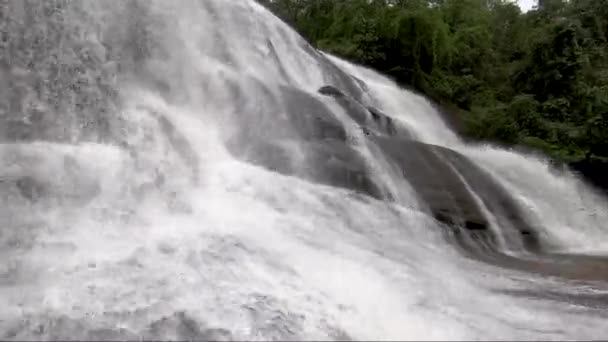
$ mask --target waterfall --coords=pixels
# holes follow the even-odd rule
[[[0,1],[0,234],[0,339],[335,340],[521,340],[596,339],[606,336],[608,261],[601,255],[608,247],[608,204],[605,198],[568,170],[557,170],[541,157],[486,145],[465,143],[448,127],[429,100],[401,88],[382,75],[314,49],[299,35],[253,0],[207,0],[35,1]]]

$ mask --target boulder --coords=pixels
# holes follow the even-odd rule
[[[375,136],[372,139],[389,161],[398,168],[399,173],[405,178],[428,206],[434,217],[440,221],[465,227],[472,230],[485,230],[488,225],[487,219],[476,203],[472,194],[455,168],[442,157],[442,153],[450,153],[438,147],[410,140]]]
[[[490,218],[485,212],[489,212],[500,226],[501,234],[507,247],[518,250],[535,250],[540,247],[534,228],[529,226],[520,209],[510,194],[487,172],[476,165],[463,155],[450,149],[406,139],[374,136],[372,140],[405,178],[427,205],[433,216],[438,220],[452,226],[463,227],[470,231],[483,231],[489,233]]]
[[[525,217],[522,210],[508,190],[504,187],[487,171],[472,162],[464,156],[452,150],[436,147],[442,151],[442,156],[457,170],[464,180],[490,213],[499,225],[501,230],[501,234],[509,247],[516,249],[524,249],[537,251],[541,249],[540,241],[535,227],[532,227]]]

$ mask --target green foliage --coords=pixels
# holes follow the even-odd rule
[[[608,157],[608,2],[593,0],[544,0],[542,8],[522,13],[518,6],[507,0],[259,0],[291,25],[317,47],[355,62],[369,66],[393,77],[396,81],[415,88],[439,102],[459,108],[465,128],[463,133],[472,138],[526,146],[542,151],[557,159],[572,160],[583,158]]]

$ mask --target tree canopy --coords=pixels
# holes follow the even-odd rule
[[[608,157],[608,1],[586,0],[544,0],[541,7],[525,13],[513,2],[502,0],[258,0],[292,26],[316,47],[354,62],[368,66],[390,76],[403,85],[410,86],[442,104],[455,108],[464,124],[463,134],[470,138],[530,147],[542,151],[557,160],[568,161]]]

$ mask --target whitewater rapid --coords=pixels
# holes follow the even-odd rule
[[[319,101],[343,123],[353,141],[364,139],[334,101],[317,93],[322,85],[350,86],[336,69],[362,80],[368,89],[354,89],[368,102],[409,127],[419,141],[458,150],[499,180],[526,209],[526,217],[543,231],[541,236],[554,251],[600,254],[608,248],[607,201],[567,171],[553,171],[546,160],[493,147],[466,145],[444,123],[428,100],[401,89],[379,74],[313,50],[300,36],[254,1],[247,0],[151,1],[59,1],[51,17],[41,2],[0,3],[2,25],[15,41],[0,64],[9,84],[2,85],[2,99],[25,93],[27,105],[2,107],[2,119],[35,133],[29,138],[14,138],[5,121],[0,138],[0,339],[66,339],[359,340],[527,340],[596,339],[608,336],[606,305],[583,305],[567,296],[606,298],[608,287],[603,282],[579,282],[512,270],[464,257],[450,239],[445,227],[425,212],[406,180],[396,178],[364,142],[357,147],[374,167],[375,178],[398,200],[389,203],[348,190],[281,174],[237,159],[226,147],[226,140],[246,130],[253,137],[282,133],[283,126],[260,126],[261,118],[281,118],[290,107],[281,90],[287,87]],[[115,93],[101,114],[93,104],[55,108],[28,84],[55,74],[47,59],[34,69],[20,63],[18,50],[28,46],[27,27],[39,28],[41,36],[51,40],[60,26],[55,59],[90,70],[81,72],[93,94],[103,78]],[[84,96],[66,89],[76,76],[58,79],[60,99]],[[51,118],[40,126],[24,113],[32,106]],[[297,143],[289,146],[295,158],[306,151]],[[52,53],[32,48],[32,59]],[[81,124],[82,118],[99,118],[98,123]],[[537,294],[555,293],[556,299]]]

